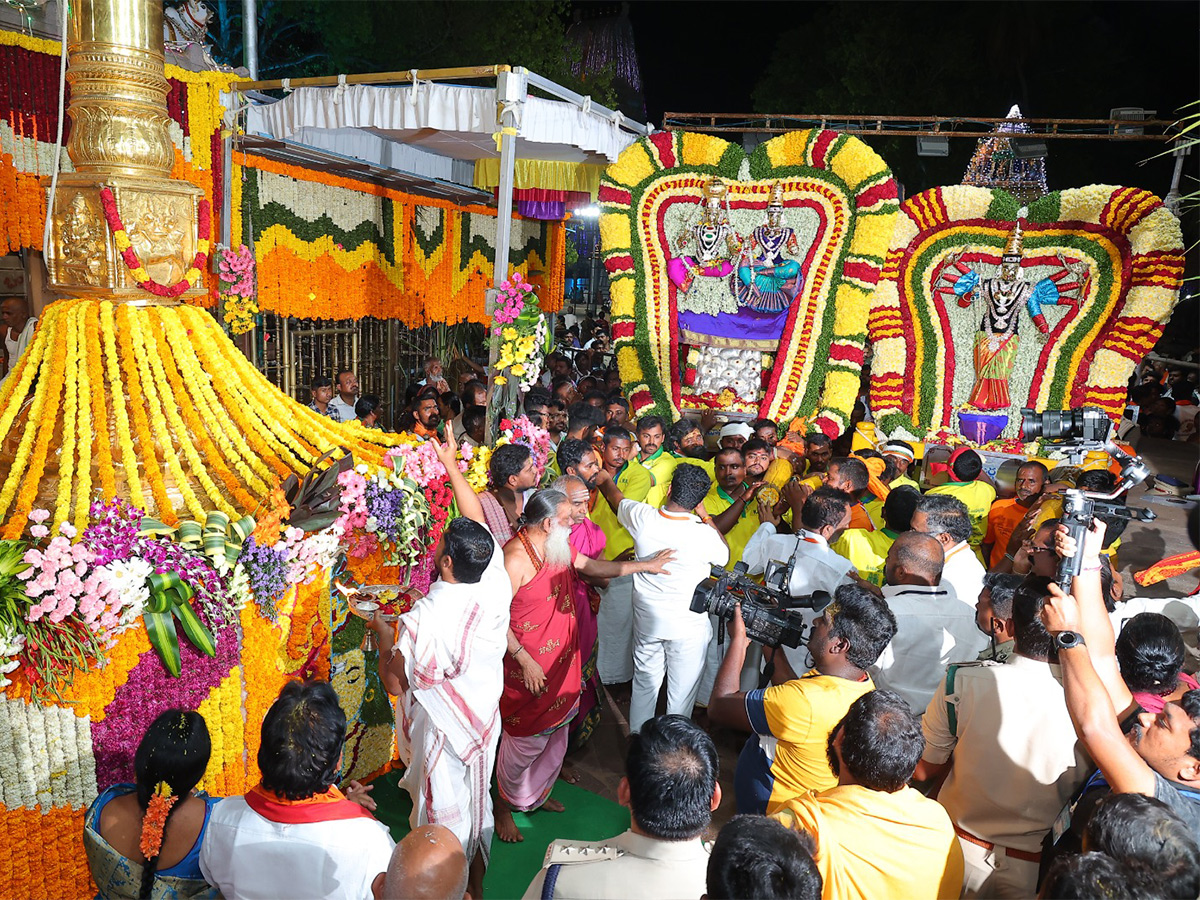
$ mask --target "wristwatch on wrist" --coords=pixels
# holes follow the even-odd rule
[[[1055,634],[1054,639],[1055,647],[1059,650],[1070,649],[1076,647],[1086,646],[1082,635],[1074,631],[1062,631]]]

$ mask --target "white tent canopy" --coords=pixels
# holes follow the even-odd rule
[[[600,166],[615,161],[624,148],[653,129],[523,68],[497,67],[303,79],[233,83],[232,90],[250,92],[282,88],[287,94],[279,101],[254,92],[246,112],[246,133],[255,141],[283,142],[285,153],[290,145],[312,166],[314,156],[327,155],[331,165],[345,167],[347,160],[414,176],[419,181],[435,179],[467,186],[465,161],[473,167],[477,161],[499,158],[498,217],[504,221],[512,214],[515,165],[517,158],[568,166]],[[507,259],[509,229],[498,229],[496,260]],[[495,78],[494,86],[476,87],[446,82]],[[506,266],[495,266],[496,286],[507,277]],[[530,94],[531,88],[560,99],[552,100]]]
[[[386,151],[384,144],[352,141],[352,130],[361,130],[381,140],[404,145],[445,158],[473,160],[499,156],[494,136],[499,132],[497,89],[418,81],[415,85],[381,87],[362,85],[296,89],[276,103],[251,105],[247,117],[247,133],[304,143],[301,133],[335,132],[341,140],[341,155]],[[621,151],[646,129],[625,121],[619,113],[604,115],[584,105],[528,96],[516,102],[516,158],[606,165],[615,160]],[[364,160],[380,165],[382,157]]]

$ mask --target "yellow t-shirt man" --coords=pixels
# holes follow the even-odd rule
[[[736,523],[725,535],[730,554],[727,568],[731,569],[741,558],[747,544],[761,523],[758,514],[757,503],[752,500],[746,503]],[[736,502],[734,498],[715,483],[703,501],[705,509],[709,515],[715,518],[726,511]]]
[[[868,675],[861,682],[825,675],[813,668],[800,678],[746,693],[746,707],[751,726],[760,737],[760,749],[757,758],[745,752],[739,762],[735,782],[740,798],[743,791],[748,794],[747,801],[768,814],[778,811],[786,801],[812,790],[819,791],[835,786],[837,781],[829,765],[827,754],[827,737],[857,698],[876,688]],[[768,761],[762,738],[775,738],[773,757]]]
[[[674,469],[680,464],[686,463],[699,466],[715,481],[715,465],[712,459],[694,459],[664,451],[652,471],[655,483],[644,502],[656,508],[660,507],[668,496]]]
[[[882,586],[884,582],[884,570],[887,554],[898,534],[885,529],[871,531],[849,527],[831,547],[837,553],[852,563],[860,576],[876,586]]]
[[[972,528],[969,544],[977,553],[984,539],[987,527],[988,515],[996,498],[996,492],[993,486],[982,481],[962,482],[952,482],[930,489],[927,494],[947,494],[960,500],[967,506]]]
[[[637,460],[651,475],[653,483],[645,502],[658,508],[666,497],[674,469],[679,460],[661,446],[650,457],[644,460]]]
[[[823,880],[823,900],[880,900],[884,898],[904,898],[908,900],[949,900],[961,895],[964,866],[962,850],[948,814],[941,805],[908,786],[891,793],[856,785],[839,785],[819,793],[810,792],[786,802],[773,817],[790,828],[805,831],[818,842],[814,858]]]
[[[609,560],[615,559],[633,547],[633,540],[625,528],[620,525],[613,508],[598,490],[594,495],[590,515],[591,520],[602,529],[606,536],[605,557]],[[625,498],[641,502],[645,500],[653,484],[653,477],[635,458],[626,462],[617,473],[615,481]]]

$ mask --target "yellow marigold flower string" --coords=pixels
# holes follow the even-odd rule
[[[22,356],[18,359],[16,366],[0,386],[0,435],[8,435],[23,403],[16,398],[25,398],[39,370],[47,351],[54,328],[54,323],[60,311],[51,306],[45,311],[37,329],[33,342]]]
[[[76,318],[77,335],[76,342],[78,356],[76,368],[77,386],[77,432],[78,452],[74,525],[81,532],[88,523],[92,485],[92,447],[95,429],[92,421],[91,402],[87,325],[87,312],[94,307],[94,303],[80,304]],[[68,381],[68,392],[72,387]]]
[[[272,481],[270,471],[262,460],[247,444],[245,437],[224,412],[213,390],[210,377],[201,368],[190,340],[175,316],[164,317],[163,324],[176,351],[175,361],[182,367],[182,373],[197,403],[199,414],[211,431],[214,441],[253,492],[260,496],[268,492],[267,481]]]
[[[18,444],[11,468],[0,489],[0,519],[4,516],[13,500],[22,482],[23,475],[27,467],[34,440],[38,430],[41,405],[41,394],[38,394],[22,426],[21,438]],[[44,341],[41,346],[32,347],[23,355],[23,359],[27,359],[36,351],[39,364],[46,351],[46,345]],[[12,421],[20,407],[20,403],[14,402],[7,405],[10,413],[7,417],[11,434]],[[36,368],[31,367],[31,372],[36,372]]]
[[[215,329],[217,324],[202,312],[187,310],[182,315],[193,331],[194,343],[201,355],[204,368],[209,372],[233,370],[234,378],[215,380],[214,385],[223,400],[223,405],[249,439],[257,436],[260,446],[254,450],[269,461],[275,459],[274,467],[284,477],[293,472],[302,472],[308,468],[307,461],[316,457],[311,451],[298,447],[301,457],[293,455],[280,435],[271,433],[272,420],[267,419],[265,411],[268,405],[245,384],[237,367],[237,360],[217,356],[215,352],[216,343],[209,338],[207,322],[197,321],[199,316],[206,316]],[[263,378],[256,370],[255,378]],[[232,353],[236,358],[241,353]]]
[[[251,508],[257,503],[243,489],[236,476],[230,471],[221,454],[211,440],[203,422],[195,412],[194,392],[189,393],[176,366],[175,356],[163,331],[159,311],[151,309],[149,319],[150,331],[157,345],[167,351],[155,359],[156,368],[164,372],[166,380],[174,394],[176,417],[181,419],[181,425],[193,439],[199,442],[203,457],[198,454],[195,446],[189,440],[188,445],[191,449],[188,459],[198,477],[204,472],[202,484],[206,478],[216,495],[214,501],[220,510],[235,518],[240,515],[221,493],[206,470],[206,464],[221,479],[230,495],[242,509]]]
[[[58,487],[51,530],[55,532],[70,513],[71,492],[74,484],[74,473],[78,425],[77,421],[78,361],[77,323],[81,304],[71,304],[67,312],[65,334],[65,396],[62,411],[62,430],[58,466]]]
[[[140,509],[147,510],[135,448],[133,444],[128,411],[126,405],[126,390],[122,385],[120,359],[115,332],[113,303],[104,300],[100,305],[101,330],[104,342],[104,354],[108,384],[108,395],[112,400],[118,447],[131,502]]]
[[[233,518],[238,514],[221,492],[209,473],[209,467],[221,466],[220,458],[215,454],[206,462],[199,453],[193,440],[197,434],[190,426],[183,414],[191,407],[191,401],[178,380],[178,374],[172,380],[172,371],[164,365],[164,359],[169,361],[171,357],[170,348],[158,340],[154,319],[150,315],[148,332],[143,327],[143,334],[149,351],[147,356],[155,377],[156,391],[160,390],[163,398],[162,407],[179,446],[188,462],[193,475],[201,485],[208,497],[218,509]],[[204,433],[202,424],[199,429],[200,434]]]
[[[195,379],[187,378],[181,364],[187,358],[188,344],[174,344],[175,353],[163,357],[163,364],[167,369],[167,377],[177,396],[181,393],[188,402],[179,402],[180,412],[204,453],[204,457],[215,471],[234,501],[242,510],[251,509],[259,503],[244,488],[226,460],[229,451],[220,449],[209,434],[209,429],[220,437],[221,431],[217,423],[228,416],[211,414],[203,399],[202,385]],[[155,336],[162,346],[168,346],[169,341],[164,330],[162,316],[155,316],[150,319],[151,328],[155,330]],[[233,462],[241,462],[234,454]]]
[[[39,488],[56,421],[56,416],[42,414],[47,404],[57,409],[64,389],[65,360],[62,354],[54,353],[47,344],[46,354],[49,358],[49,370],[46,376],[46,388],[37,392],[29,413],[28,424],[36,428],[36,441],[31,449],[27,442],[35,434],[30,428],[26,429],[10,478],[14,488],[19,481],[22,485],[16,497],[16,504],[4,532],[5,539],[16,539],[21,535]],[[0,518],[6,513],[11,495],[0,493]],[[7,482],[4,491],[10,490]]]
[[[146,340],[140,313],[128,317],[131,328],[136,362],[140,370],[151,425],[157,438],[169,471],[181,496],[185,507],[194,518],[202,520],[207,512],[193,490],[176,451],[176,439],[182,445],[187,443],[187,436],[181,433],[173,435],[167,423],[150,357],[157,352],[157,348],[152,349]]]
[[[102,497],[106,500],[112,500],[116,494],[116,488],[109,431],[109,418],[105,400],[103,358],[100,339],[101,329],[98,303],[89,303],[84,326],[88,350],[88,383],[92,408],[93,429],[97,448],[97,469],[100,477]],[[91,507],[89,503],[84,506],[85,511]]]
[[[173,504],[167,496],[164,478],[158,464],[158,458],[148,416],[147,400],[143,393],[142,380],[139,374],[133,338],[133,314],[128,306],[122,305],[116,311],[117,338],[119,342],[121,367],[128,396],[128,402],[137,439],[141,445],[146,460],[145,471],[159,519],[166,524],[175,525],[178,520]],[[136,455],[133,462],[136,468],[137,462]]]

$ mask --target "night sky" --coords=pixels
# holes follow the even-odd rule
[[[1000,117],[1016,102],[1028,117],[1106,119],[1116,106],[1156,110],[1160,119],[1179,119],[1185,105],[1200,99],[1200,5],[1192,0],[1097,2],[795,2],[632,0],[628,11],[642,77],[646,121],[662,128],[664,112],[922,115]],[[1136,185],[1164,196],[1170,188],[1174,162],[1161,143],[1090,140],[1050,140],[1046,174],[1051,191],[1097,183]],[[953,138],[948,159],[918,158],[914,138],[864,138],[889,162],[908,195],[936,185],[960,183],[977,140]],[[1172,341],[1195,346],[1198,304],[1193,280],[1167,331]],[[571,7],[588,17],[619,15],[620,3],[575,0]],[[1186,158],[1182,191],[1195,191],[1200,183],[1200,150]],[[1183,218],[1185,244],[1200,242],[1200,211],[1193,207]],[[1200,275],[1200,253],[1188,253],[1188,275]],[[626,113],[639,118],[643,111],[626,107]]]
[[[664,112],[880,113],[884,114],[1003,117],[1014,102],[1030,117],[1106,118],[1113,107],[1130,106],[1157,110],[1160,118],[1177,118],[1181,106],[1200,97],[1200,4],[1186,0],[1175,2],[990,2],[966,3],[794,2],[633,0],[628,9],[642,74],[647,119],[661,128]],[[1140,164],[1163,148],[1159,144],[1092,141],[1052,141],[1047,171],[1051,190],[1098,182],[1135,184],[1165,195],[1170,185],[1172,160],[1162,159]],[[892,164],[910,193],[938,184],[959,182],[976,141],[955,139],[947,160],[918,160],[911,137],[885,142],[869,139]],[[840,54],[843,47],[871,58],[870,68],[896,71],[880,85],[886,89],[831,109],[812,96],[819,92],[837,94],[837,84],[860,68]],[[797,83],[776,92],[790,98],[785,106],[755,104],[755,91],[765,76],[795,70]],[[580,1],[572,5],[586,16],[617,12],[620,4]],[[1200,153],[1187,160],[1189,173],[1200,173]],[[938,73],[938,63],[960,60]]]

